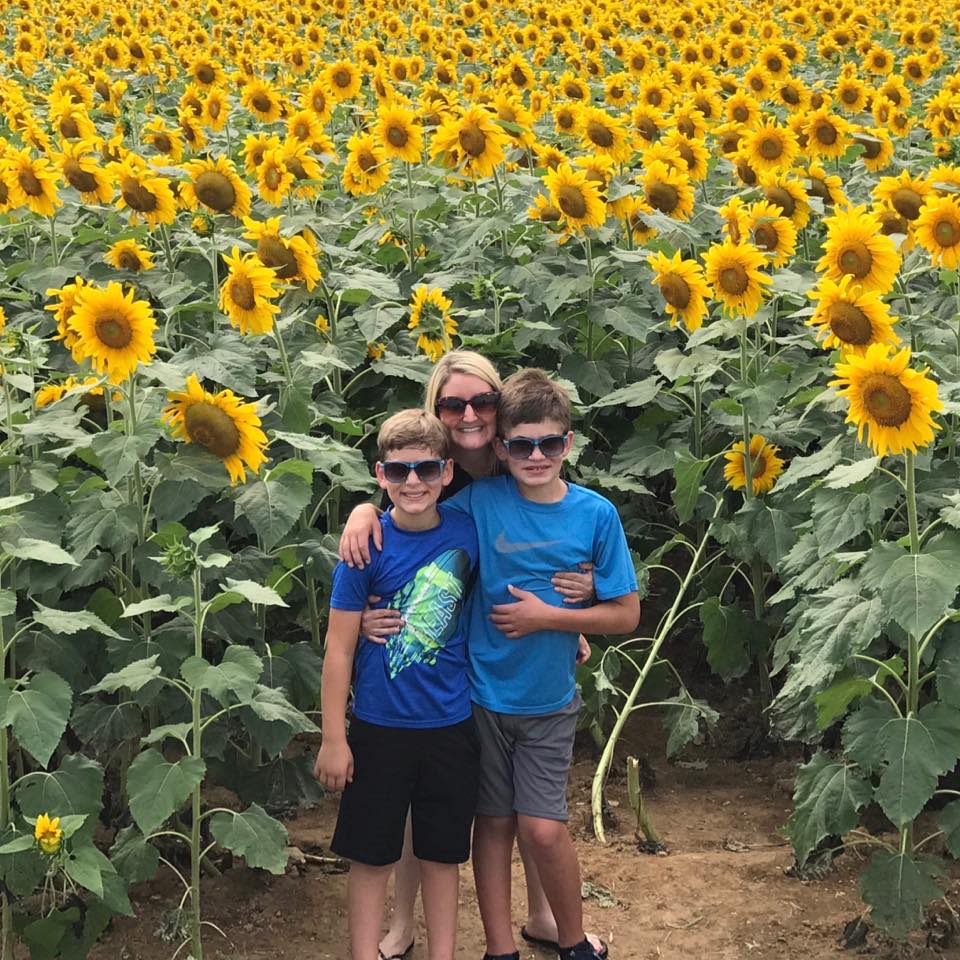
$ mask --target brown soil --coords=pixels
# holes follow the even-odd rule
[[[671,765],[662,759],[662,746],[651,747],[656,785],[647,791],[648,812],[670,853],[653,857],[637,851],[626,810],[624,777],[612,776],[607,793],[620,826],[608,829],[609,846],[598,845],[589,826],[589,792],[594,760],[585,754],[575,765],[571,779],[571,827],[576,839],[584,879],[593,891],[584,904],[588,927],[608,941],[614,960],[690,959],[720,960],[848,957],[861,952],[876,957],[960,957],[955,947],[937,954],[926,948],[922,931],[906,946],[894,947],[871,932],[865,947],[846,951],[837,944],[843,925],[864,910],[856,889],[862,862],[856,851],[847,851],[824,881],[803,882],[784,876],[793,856],[780,830],[789,815],[794,761],[763,759],[743,762],[721,759],[701,750],[701,758]],[[204,881],[204,915],[226,934],[226,940],[210,927],[206,939],[206,960],[346,960],[345,875],[326,863],[310,860],[279,878],[237,867]],[[97,960],[168,960],[176,945],[160,938],[163,915],[176,902],[173,885],[159,880],[138,889],[133,898],[139,919],[118,921],[111,935],[91,956]],[[315,856],[325,854],[336,815],[336,798],[330,797],[322,806],[287,822],[291,844]],[[472,876],[463,870],[458,958],[479,960],[484,951]],[[518,859],[514,867],[517,928],[522,921],[522,876]],[[426,958],[422,920],[412,960]],[[520,951],[523,960],[551,956],[528,948]]]

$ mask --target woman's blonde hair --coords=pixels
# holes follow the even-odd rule
[[[454,350],[443,355],[436,365],[427,386],[424,401],[424,409],[430,413],[436,413],[436,403],[444,386],[452,374],[458,373],[475,376],[487,382],[493,390],[501,390],[502,381],[495,367],[487,358],[476,352],[463,350]]]

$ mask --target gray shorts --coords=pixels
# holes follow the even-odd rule
[[[493,712],[474,703],[473,711],[481,746],[480,781],[477,814],[483,816],[511,816],[516,814],[558,821],[568,820],[566,792],[581,698],[578,692],[569,704],[557,712],[534,716],[519,716]]]

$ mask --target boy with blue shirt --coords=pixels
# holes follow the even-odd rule
[[[377,960],[387,883],[393,864],[400,858],[408,807],[411,818],[414,852],[419,860],[430,960],[454,960],[460,862],[467,861],[478,786],[479,744],[471,710],[464,625],[460,615],[478,555],[476,531],[470,518],[437,502],[453,473],[444,427],[436,417],[421,410],[407,410],[388,418],[378,435],[379,457],[375,476],[394,506],[382,516],[383,547],[371,549],[371,563],[361,570],[340,563],[334,572],[322,683],[322,742],[314,773],[329,790],[344,790],[331,850],[353,861],[347,887],[352,960]],[[400,610],[404,626],[383,645],[359,637],[361,614],[371,593],[383,598],[378,604]],[[344,718],[352,678],[355,689],[349,735]]]
[[[583,930],[580,876],[576,852],[566,826],[566,790],[580,700],[573,675],[579,633],[620,634],[634,630],[639,618],[639,601],[633,564],[616,508],[599,494],[561,479],[560,474],[572,441],[568,394],[539,370],[526,369],[506,380],[501,393],[495,449],[510,475],[478,480],[446,502],[468,513],[476,523],[480,550],[479,578],[468,605],[467,624],[471,691],[481,746],[480,790],[473,839],[473,864],[487,947],[484,960],[520,960],[513,936],[511,913],[511,858],[515,834],[526,840],[558,926],[556,942],[524,937],[557,950],[561,960],[596,960],[606,956],[606,945],[589,941]],[[593,563],[596,603],[578,609],[565,604],[550,582],[555,569],[573,569],[585,562]]]

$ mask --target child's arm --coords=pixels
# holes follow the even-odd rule
[[[640,605],[638,593],[634,592],[604,601],[599,601],[590,607],[579,609],[557,607],[546,603],[535,594],[509,585],[508,589],[517,601],[513,603],[492,605],[490,619],[498,629],[510,638],[519,638],[536,631],[551,630],[590,634],[625,634],[633,630],[639,621]]]
[[[382,528],[380,522],[381,511],[373,504],[368,503],[356,506],[349,515],[338,545],[338,552],[340,559],[351,567],[355,566],[362,570],[371,559],[369,540],[373,537],[374,545],[378,550],[382,548]]]
[[[321,686],[322,724],[322,744],[315,763],[314,774],[327,790],[340,791],[353,779],[353,755],[347,743],[345,719],[347,701],[353,669],[354,656],[358,640],[361,613],[330,608]]]

